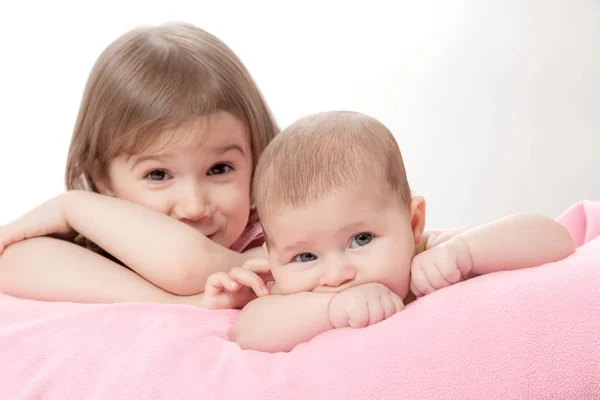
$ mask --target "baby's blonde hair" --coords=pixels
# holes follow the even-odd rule
[[[183,23],[169,23],[164,25],[139,27],[119,37],[103,51],[90,73],[71,141],[66,168],[66,185],[68,189],[83,189],[97,191],[92,175],[106,174],[108,163],[117,156],[123,154],[135,154],[156,141],[158,137],[200,117],[223,111],[233,114],[245,124],[249,134],[254,166],[263,150],[279,130],[259,90],[243,64],[228,46],[213,35],[195,26]]]
[[[400,203],[409,205],[411,194],[400,149],[391,132],[380,122],[374,118],[360,113],[345,111],[333,111],[309,115],[299,119],[284,130],[274,139],[264,151],[257,165],[253,184],[257,210],[261,219],[267,214],[277,211],[284,207],[301,207],[323,198],[340,188],[355,187],[359,190],[369,191],[376,195],[395,195]]]

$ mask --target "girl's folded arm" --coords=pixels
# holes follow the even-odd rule
[[[193,228],[177,220],[135,203],[86,191],[69,191],[63,196],[62,203],[63,212],[68,224],[76,231],[96,244],[146,279],[169,292],[180,295],[189,295],[201,293],[209,275],[218,271],[227,271],[236,266],[241,266],[249,256],[241,254],[225,248],[209,239]]]
[[[25,240],[9,246],[0,257],[0,292],[17,297],[48,301],[64,301],[88,303],[142,302],[147,303],[175,303],[190,304],[196,301],[200,306],[202,297],[196,296],[184,297],[174,295],[155,286],[132,271],[98,254],[67,241],[44,237]]]

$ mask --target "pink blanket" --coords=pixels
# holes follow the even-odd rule
[[[96,305],[39,302],[0,296],[0,399],[7,399],[315,399],[443,399],[600,399],[600,237],[600,203],[580,202],[568,210],[558,219],[567,226],[580,247],[569,259],[531,269],[483,276],[434,293],[414,303],[392,318],[374,326],[358,330],[345,329],[325,333],[287,353],[270,354],[242,350],[226,340],[226,333],[236,315],[235,311],[208,311],[185,306],[167,306],[132,304]]]

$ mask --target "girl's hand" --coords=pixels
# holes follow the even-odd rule
[[[232,308],[241,309],[248,303],[258,297],[264,296],[269,294],[269,290],[265,282],[271,278],[268,260],[264,259],[251,259],[246,261],[242,267],[234,267],[229,273],[219,272],[210,275],[205,286],[204,295],[204,307],[217,309]]]
[[[67,192],[49,200],[7,225],[0,227],[0,255],[10,245],[29,238],[51,235],[60,238],[68,238],[73,236],[73,231],[65,218],[62,206],[62,202],[63,196],[67,196]]]

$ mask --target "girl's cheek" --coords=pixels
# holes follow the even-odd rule
[[[142,200],[144,205],[149,208],[153,209],[153,210],[166,215],[170,214],[173,207],[169,199],[162,196],[157,193],[149,193],[144,195],[140,196]]]

